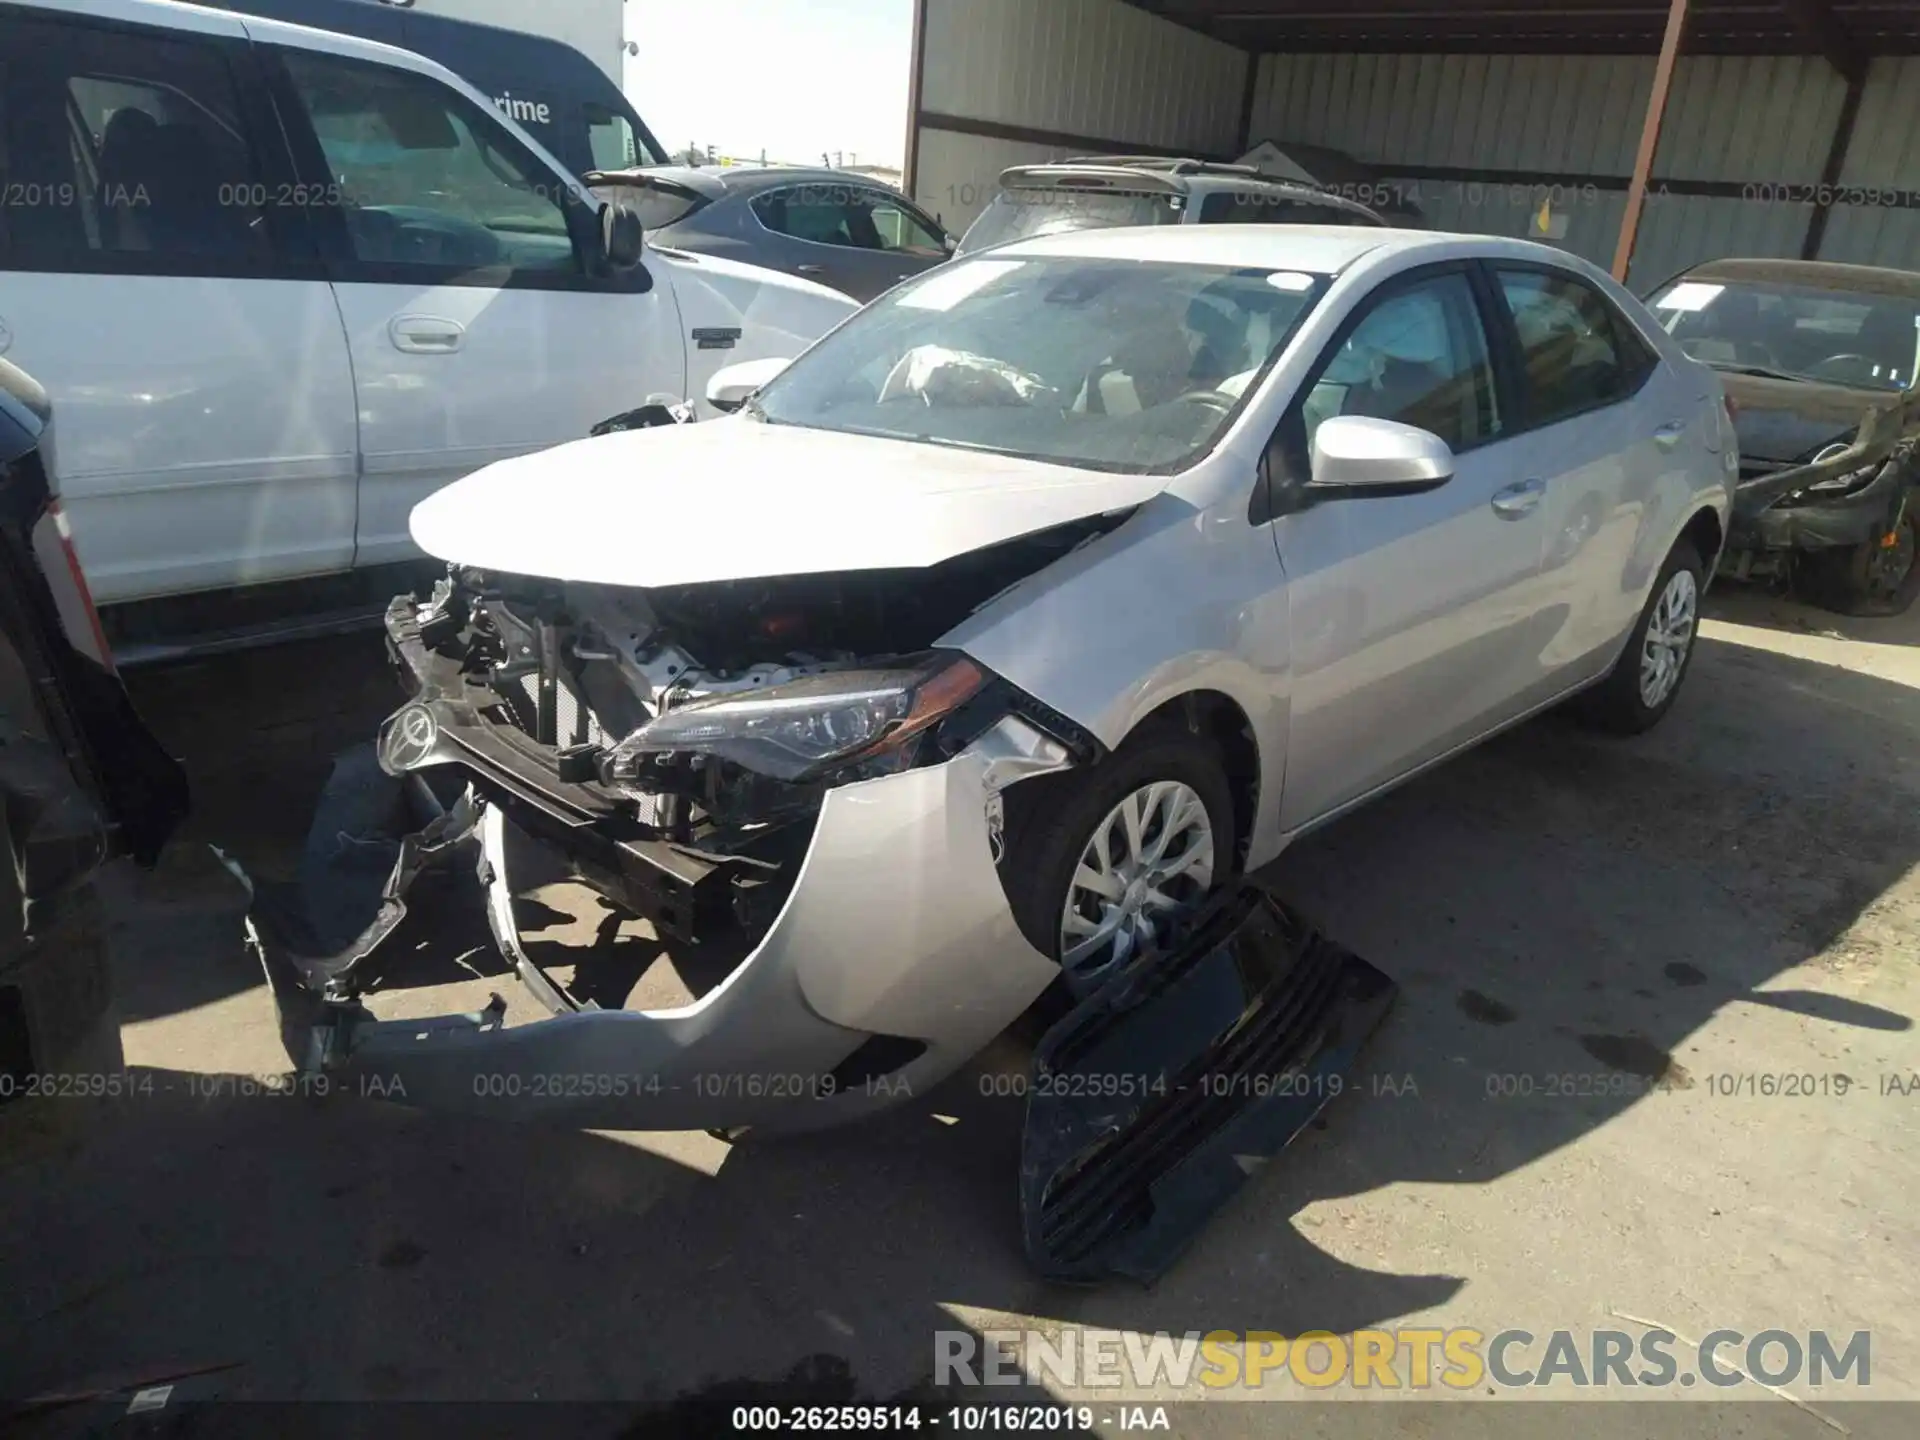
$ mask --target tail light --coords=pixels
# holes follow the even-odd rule
[[[58,499],[50,499],[31,535],[34,552],[52,594],[63,630],[72,648],[96,662],[109,673],[117,673],[111,650],[73,542],[70,525]]]

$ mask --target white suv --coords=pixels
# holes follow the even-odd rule
[[[61,486],[92,592],[104,604],[330,574],[416,557],[406,518],[424,496],[482,465],[586,435],[595,423],[648,402],[701,396],[713,371],[746,358],[796,354],[858,306],[817,283],[730,261],[643,249],[636,216],[600,205],[553,156],[481,93],[441,66],[398,48],[294,25],[159,0],[28,0],[0,7],[0,57],[25,57],[0,88],[0,301],[0,352],[37,376],[60,413]]]
[[[1169,224],[1255,223],[1384,226],[1389,222],[1365,204],[1315,187],[1271,178],[1254,167],[1151,156],[1079,157],[1054,163],[1009,168],[1000,175],[998,194],[967,230],[955,252],[964,255],[1015,240],[1075,230]]]

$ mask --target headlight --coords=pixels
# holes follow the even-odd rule
[[[1822,493],[1849,492],[1865,488],[1877,477],[1880,467],[1877,463],[1863,468],[1805,486],[1805,493]]]
[[[1877,462],[1864,467],[1804,486],[1801,494],[1823,494],[1844,493],[1865,488],[1878,474],[1881,465]],[[1851,440],[1842,440],[1828,444],[1810,457],[1810,463],[1818,463],[1844,454],[1851,445]]]
[[[800,782],[853,763],[899,754],[904,745],[977,693],[988,677],[965,657],[941,655],[915,668],[849,670],[814,676],[749,693],[694,702],[666,711],[631,734],[608,753],[602,774],[612,785],[635,779],[642,755],[672,752],[712,755],[774,779]]]

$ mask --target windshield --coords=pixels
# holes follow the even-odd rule
[[[981,449],[1091,468],[1139,473],[1170,473],[1198,458],[1224,429],[1324,289],[1324,278],[1291,272],[1064,257],[1021,259],[988,257],[946,265],[876,301],[817,344],[761,392],[752,411],[767,422]]]
[[[1014,240],[1068,231],[1178,223],[1183,200],[1175,195],[1045,188],[1002,190],[967,230],[955,252],[964,255]]]
[[[1682,278],[1656,296],[1651,305],[1664,327],[1694,358],[1723,369],[1888,391],[1910,388],[1920,364],[1920,303],[1900,297],[1749,281],[1708,281]]]

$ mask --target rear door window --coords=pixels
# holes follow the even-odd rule
[[[14,61],[0,97],[5,196],[7,262],[15,267],[136,273],[259,274],[273,265],[282,247],[275,242],[285,216],[275,215],[278,186],[258,155],[234,67],[235,48],[213,39],[103,28],[64,21],[5,21],[7,52],[34,56],[31,73]]]
[[[946,253],[943,235],[931,221],[896,198],[878,190],[857,192],[855,203],[866,207],[882,249],[925,257],[940,257]]]
[[[750,206],[762,226],[776,233],[807,242],[850,248],[876,250],[884,247],[869,212],[856,205],[849,187],[832,184],[812,184],[779,188],[755,197]]]

